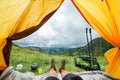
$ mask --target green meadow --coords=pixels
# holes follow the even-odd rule
[[[78,56],[73,56],[57,55],[49,54],[36,51],[35,51],[28,49],[15,46],[13,46],[12,49],[10,59],[10,66],[11,66],[15,67],[13,68],[16,69],[16,67],[18,64],[22,64],[23,66],[23,68],[19,71],[22,72],[31,72],[31,66],[33,63],[37,63],[39,66],[40,69],[41,67],[43,71],[41,72],[46,73],[50,70],[50,61],[53,57],[56,61],[56,66],[58,70],[60,67],[61,60],[65,59],[66,60],[66,64],[65,69],[70,72],[80,72],[84,71],[84,70],[75,66],[74,62],[74,58]],[[98,56],[100,57],[97,57],[99,64],[100,62],[101,70],[104,71],[107,64],[107,63],[103,56]],[[35,74],[37,74],[37,71],[34,71]]]

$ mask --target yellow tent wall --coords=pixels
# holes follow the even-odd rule
[[[9,64],[9,59],[11,47],[12,46],[12,42],[10,41],[18,39],[25,37],[29,35],[41,27],[54,13],[60,6],[62,4],[63,0],[0,0],[0,33],[1,31],[0,36],[0,71],[4,70]]]
[[[62,0],[0,0],[0,31],[1,29],[0,38],[0,70],[4,70],[9,64],[9,57],[12,44],[11,41],[17,39],[19,39],[27,36],[35,31],[39,28],[49,19],[62,3],[64,1]],[[120,19],[119,21],[120,17],[119,15],[120,13],[119,7],[120,9],[120,4],[118,0],[72,0],[72,1],[76,7],[86,20],[102,37],[116,47],[114,48],[109,50],[105,53],[105,57],[109,63],[107,67],[106,66],[106,71],[114,77],[120,79],[120,74],[119,76],[120,69],[120,65],[119,67],[120,61]]]
[[[108,50],[105,54],[105,58],[107,59],[108,63],[107,67],[106,68],[106,72],[112,75],[114,78],[119,79],[120,79],[120,64],[119,66],[120,62],[120,5],[119,0],[72,0],[73,4],[75,5],[78,10],[86,20],[91,26],[92,27],[100,34],[103,38],[114,46],[115,46],[115,48]]]

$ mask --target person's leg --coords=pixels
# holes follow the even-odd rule
[[[57,77],[56,69],[55,64],[55,60],[53,58],[51,61],[51,69],[48,74],[48,77],[44,80],[59,80]]]
[[[61,74],[62,78],[69,73],[70,72],[68,72],[64,70],[66,62],[64,61],[66,60],[62,60],[61,65],[59,71]]]
[[[48,77],[44,80],[60,80],[57,78],[57,74],[55,70],[51,69],[48,74]]]
[[[51,69],[56,71],[55,60],[53,59],[51,59]]]
[[[81,77],[71,73],[64,70],[66,62],[65,61],[64,59],[61,63],[61,68],[60,66],[59,72],[60,72],[63,79],[64,80],[83,80]]]
[[[56,71],[51,69],[48,74],[48,76],[56,77],[57,79],[57,75]]]

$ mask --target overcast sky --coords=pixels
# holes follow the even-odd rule
[[[88,28],[90,27],[80,14],[74,6],[70,0],[65,0],[62,5],[52,17],[37,31],[31,35],[25,38],[15,41],[17,43],[25,46],[28,45],[38,46],[42,47],[51,46],[61,46],[74,47],[78,47],[86,45],[87,41],[86,43],[86,31],[85,31],[88,26]],[[99,36],[92,28],[92,37],[94,38],[99,37]]]

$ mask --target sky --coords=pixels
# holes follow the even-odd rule
[[[17,44],[20,44],[22,46],[31,46],[48,47],[81,47],[87,44],[86,35],[86,28],[90,28],[90,26],[88,24],[77,10],[70,0],[65,0],[61,6],[49,20],[38,30],[34,33],[29,36],[19,40],[13,41]],[[99,33],[98,35],[97,32],[92,29],[92,35],[93,39],[99,37]]]

